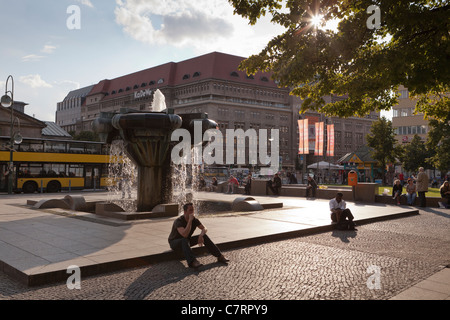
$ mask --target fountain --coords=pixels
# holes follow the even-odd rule
[[[123,141],[126,153],[137,168],[137,212],[150,212],[159,205],[171,202],[172,193],[171,172],[171,161],[170,156],[172,147],[171,136],[174,130],[181,128],[188,130],[194,137],[194,126],[197,121],[202,122],[202,133],[209,129],[216,128],[217,124],[208,118],[206,113],[185,114],[175,115],[173,109],[164,109],[165,105],[162,94],[155,93],[155,99],[159,101],[159,106],[153,109],[158,111],[140,111],[124,108],[118,113],[101,113],[99,118],[94,121],[94,129],[106,143],[110,143],[118,139]]]
[[[199,172],[198,162],[195,161],[195,151],[190,155],[194,157],[191,166],[172,163],[170,156],[176,142],[172,142],[172,133],[178,129],[183,129],[190,133],[191,141],[186,143],[188,148],[200,149],[209,141],[198,140],[199,134],[202,138],[207,130],[217,128],[217,123],[209,119],[206,113],[175,114],[173,109],[166,108],[164,95],[157,90],[154,95],[153,111],[140,111],[127,108],[122,108],[119,113],[110,113],[102,112],[93,124],[93,128],[104,142],[111,144],[113,153],[111,157],[117,159],[121,158],[118,165],[112,170],[110,178],[114,184],[120,184],[121,190],[116,189],[116,195],[121,194],[129,186],[137,167],[137,200],[122,199],[121,201],[97,202],[87,203],[82,196],[67,196],[63,199],[51,199],[38,202],[32,201],[28,203],[38,209],[47,208],[65,208],[96,213],[96,214],[124,220],[130,220],[172,216],[177,216],[179,212],[179,205],[187,201],[194,202],[197,208],[202,205],[193,196],[196,190],[196,179]],[[250,197],[236,198],[232,205],[226,204],[232,211],[253,211],[262,210],[263,206]],[[207,206],[213,205],[213,212],[225,203],[213,200],[213,203],[202,203]],[[192,179],[190,193],[187,187],[189,179]],[[175,186],[178,194],[172,193]],[[127,180],[124,175],[131,177]]]

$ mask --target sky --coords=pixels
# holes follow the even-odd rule
[[[8,76],[12,74],[13,80],[8,82],[8,91],[14,85],[14,100],[29,103],[25,108],[25,113],[43,121],[55,121],[56,104],[62,101],[70,91],[95,84],[104,79],[111,79],[170,62],[177,62],[215,51],[246,57],[259,53],[272,38],[283,31],[281,27],[271,24],[269,19],[265,18],[255,26],[249,26],[247,20],[233,14],[233,7],[225,0],[80,0],[0,0],[0,20],[2,24],[0,54],[0,93],[4,92]]]
[[[62,101],[70,91],[96,84],[103,79],[112,79],[170,62],[178,62],[216,51],[245,57],[259,53],[272,38],[285,31],[280,26],[270,23],[269,17],[264,17],[254,26],[250,26],[247,20],[233,13],[233,7],[226,0],[23,0],[0,0],[0,20],[2,24],[0,54],[0,93],[6,91],[6,80],[10,74],[14,80],[8,82],[8,91],[14,85],[14,100],[29,103],[24,112],[42,121],[55,121],[56,104]]]

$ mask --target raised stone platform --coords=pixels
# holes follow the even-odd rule
[[[56,282],[64,282],[68,280],[67,268],[74,265],[80,267],[82,277],[155,263],[170,259],[184,259],[169,249],[167,238],[175,217],[155,218],[137,221],[118,220],[90,213],[73,211],[66,209],[52,209],[38,210],[25,205],[26,201],[21,194],[0,198],[0,270],[28,286],[33,286]],[[319,232],[331,231],[334,227],[330,220],[328,200],[308,200],[299,198],[251,196],[263,206],[282,203],[282,208],[253,211],[200,215],[199,218],[208,229],[208,234],[218,246],[222,250],[306,235]],[[365,204],[346,201],[354,214],[357,225],[418,214],[418,210],[414,208],[375,204]],[[97,193],[90,195],[85,195],[87,203],[100,203],[105,197],[105,193]],[[217,193],[200,192],[199,197],[203,200],[217,200]],[[220,199],[232,203],[239,196],[223,194]],[[33,195],[31,200],[38,202],[42,199],[40,195]],[[197,253],[203,253],[205,248],[194,248]]]

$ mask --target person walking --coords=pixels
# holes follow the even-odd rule
[[[415,179],[417,183],[416,184],[417,191],[420,204],[420,207],[426,207],[426,197],[425,195],[428,190],[429,180],[428,176],[425,172],[423,167],[421,167],[420,166],[418,175],[416,179]]]
[[[206,235],[207,229],[194,215],[194,208],[192,203],[188,203],[183,206],[184,214],[176,219],[173,224],[171,232],[168,239],[170,248],[175,251],[182,251],[190,268],[197,268],[203,266],[196,258],[192,251],[191,247],[197,245],[201,246],[205,245],[207,249],[212,255],[216,257],[218,262],[225,263],[229,262],[210,238]],[[192,236],[197,226],[201,231],[200,235]]]

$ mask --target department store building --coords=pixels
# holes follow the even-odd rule
[[[245,72],[238,70],[239,65],[246,58],[217,52],[213,52],[177,63],[171,62],[114,79],[101,81],[87,91],[79,89],[76,95],[69,93],[68,97],[78,97],[74,105],[81,105],[80,116],[75,126],[77,132],[91,130],[92,122],[99,116],[100,112],[119,112],[122,107],[138,110],[151,110],[154,92],[158,89],[164,94],[167,108],[174,108],[176,114],[187,113],[207,113],[210,119],[215,120],[224,135],[226,129],[260,129],[279,129],[281,166],[287,170],[294,170],[296,162],[299,158],[298,153],[299,134],[298,129],[299,111],[302,101],[297,97],[290,96],[288,88],[279,88],[271,78],[271,74],[261,72],[249,77]],[[364,118],[328,118],[315,112],[299,115],[310,118],[310,128],[317,121],[323,121],[329,124],[335,124],[335,154],[333,158],[316,157],[312,155],[307,157],[307,164],[324,160],[333,162],[365,143],[365,135],[369,133],[372,122],[380,117],[378,113],[373,113]],[[58,104],[57,119],[63,119],[64,112]],[[337,98],[328,96],[328,102]],[[65,126],[57,122],[61,127]]]

